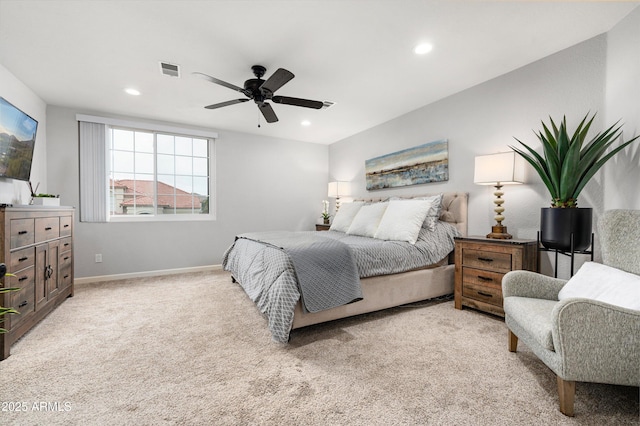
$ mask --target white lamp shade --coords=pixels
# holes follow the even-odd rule
[[[350,183],[343,181],[338,181],[334,182],[330,182],[328,185],[328,197],[338,198],[339,197],[346,196],[350,195]]]
[[[501,184],[519,184],[524,183],[524,159],[514,152],[499,153],[479,156],[475,157],[474,183],[481,185],[494,185],[499,182]]]

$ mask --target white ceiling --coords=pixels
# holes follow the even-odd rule
[[[325,144],[332,143],[430,103],[510,71],[611,29],[640,2],[414,1],[409,0],[239,1],[200,0],[124,1],[0,0],[0,63],[42,98],[47,104],[172,122]],[[190,75],[196,70],[236,85],[253,76],[250,67],[256,63],[267,67],[266,78],[280,66],[291,71],[297,76],[275,94],[337,103],[329,109],[317,110],[274,104],[280,122],[257,127],[260,112],[252,101],[215,110],[204,110],[205,105],[241,98],[241,94]],[[181,65],[182,78],[169,78],[160,73],[159,60]],[[426,40],[434,45],[432,53],[419,57],[412,52],[415,45]],[[135,98],[122,92],[125,87],[135,87],[143,93]],[[312,123],[308,128],[299,125],[304,118]]]

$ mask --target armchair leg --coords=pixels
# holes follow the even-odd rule
[[[515,352],[517,351],[518,337],[510,330],[508,330],[508,343],[509,351],[511,352]]]
[[[560,411],[565,415],[570,417],[574,416],[575,383],[575,381],[566,381],[561,378],[557,376],[558,391],[559,399]]]

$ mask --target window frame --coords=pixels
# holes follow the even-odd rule
[[[111,172],[110,155],[110,140],[106,140],[105,147],[106,174],[104,178],[107,200],[106,207],[107,223],[127,222],[131,223],[158,222],[164,222],[215,221],[217,209],[216,174],[216,140],[218,136],[215,132],[158,124],[83,115],[78,114],[76,117],[78,121],[85,121],[106,124],[107,135],[110,135],[113,128],[135,131],[149,132],[200,139],[208,140],[209,160],[209,212],[200,214],[189,213],[160,215],[156,214],[150,215],[112,215],[110,205],[110,190],[109,186]],[[157,172],[156,168],[157,158],[157,150],[154,154],[154,182],[157,188]],[[155,134],[154,136],[154,149],[155,145]],[[157,189],[155,196],[157,201]]]

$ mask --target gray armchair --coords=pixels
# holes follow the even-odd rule
[[[505,321],[509,331],[508,347],[511,352],[516,352],[518,339],[522,341],[557,375],[560,411],[567,416],[574,416],[575,381],[640,386],[640,312],[589,299],[571,298],[558,301],[558,294],[567,281],[527,271],[512,271],[505,275],[502,282],[504,301]],[[612,210],[604,213],[598,224],[600,244],[604,264],[640,276],[640,210]]]

